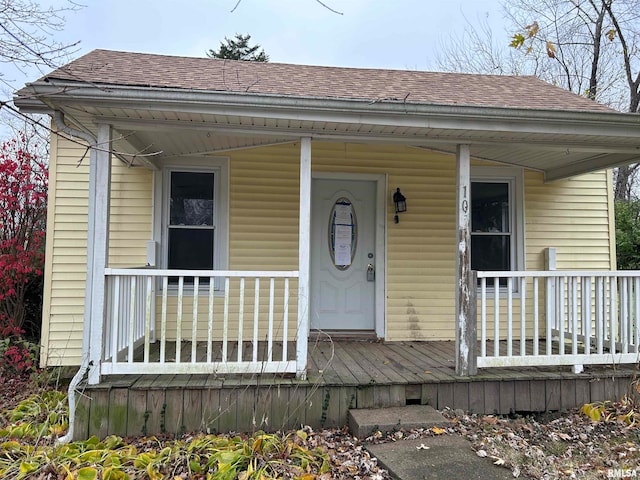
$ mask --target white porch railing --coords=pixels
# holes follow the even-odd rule
[[[298,277],[298,271],[202,271],[139,269],[118,269],[107,268],[105,272],[106,282],[106,315],[101,374],[161,374],[236,373],[296,373],[296,360],[294,351],[287,347],[293,333],[297,341],[307,341],[306,334],[298,335],[297,326],[290,311],[298,302],[290,303],[290,282]],[[259,351],[260,341],[265,351]]]
[[[635,363],[639,360],[640,330],[640,271],[595,271],[495,272],[478,272],[480,301],[479,322],[480,350],[477,357],[477,367],[564,365],[573,365],[576,372],[580,372],[585,364]]]

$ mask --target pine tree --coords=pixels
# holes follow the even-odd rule
[[[234,39],[230,39],[226,37],[224,43],[222,41],[218,50],[210,49],[206,56],[211,58],[215,58],[247,61],[268,62],[269,58],[259,44],[252,46],[249,45],[250,35],[244,35],[236,33]]]

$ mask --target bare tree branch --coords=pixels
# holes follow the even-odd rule
[[[446,43],[437,59],[438,66],[444,70],[489,73],[530,74],[619,110],[640,113],[640,0],[502,0],[511,35],[513,49],[495,42],[493,30],[484,22],[467,23],[464,34]],[[638,180],[635,166],[622,168],[616,179],[616,198],[628,198]]]
[[[343,15],[343,13],[336,10],[330,7],[322,1],[320,0],[315,0],[316,2],[326,9],[334,13],[339,15]],[[243,0],[237,0],[236,4],[234,6],[229,13],[233,13],[238,7],[242,1]]]
[[[97,151],[108,152],[116,156],[126,158],[145,158],[158,156],[162,154],[162,150],[148,152],[153,145],[150,145],[141,150],[137,150],[135,153],[131,153],[103,147],[98,145],[92,146],[87,146],[86,142],[80,140],[73,136],[60,131],[54,130],[48,125],[44,123],[39,119],[33,118],[29,118],[31,123],[48,132],[56,135],[72,143],[85,147],[87,150],[78,163],[79,166],[87,154],[92,148]],[[5,108],[20,117],[25,119],[25,115],[12,105],[5,105]],[[128,135],[119,137],[111,140],[111,144],[119,140],[126,139],[127,136],[134,135],[130,132]],[[133,159],[128,164],[132,167]]]
[[[230,13],[234,13],[235,11],[238,7],[242,1],[243,0],[238,0],[234,7],[231,9]]]
[[[320,0],[317,0],[315,1],[328,10],[339,15],[343,15],[343,13],[336,10],[330,7],[324,3]]]

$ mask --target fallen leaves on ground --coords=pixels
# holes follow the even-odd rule
[[[280,432],[275,436],[258,433],[251,435],[228,434],[212,436],[193,434],[178,438],[166,437],[141,437],[93,439],[90,451],[97,451],[100,445],[126,456],[135,452],[135,458],[129,463],[132,473],[136,467],[147,473],[147,478],[161,478],[148,473],[157,471],[170,472],[170,478],[207,478],[194,471],[205,467],[207,456],[197,449],[225,445],[242,444],[262,455],[268,450],[268,442],[278,439],[292,452],[299,453],[306,460],[293,464],[278,463],[273,473],[283,478],[299,478],[305,480],[351,479],[390,480],[390,476],[366,450],[366,444],[402,441],[406,439],[425,439],[418,449],[429,449],[428,438],[444,435],[462,435],[471,441],[470,446],[478,456],[500,468],[508,468],[516,478],[551,479],[603,479],[613,474],[624,479],[626,474],[640,476],[640,433],[638,409],[632,402],[604,402],[565,412],[521,417],[470,414],[460,411],[446,410],[442,412],[451,422],[449,426],[396,431],[385,434],[378,432],[365,439],[356,439],[346,427],[313,431],[309,426],[295,432]],[[11,433],[0,440],[6,456],[17,457],[43,447],[45,458],[53,451],[55,437],[64,433],[65,415],[59,408],[59,399],[53,395],[45,408],[26,403],[20,409],[22,418],[9,415],[6,409],[0,416],[0,430]],[[61,477],[53,461],[43,468],[26,456],[18,466],[21,478],[56,479]],[[10,407],[15,406],[29,388],[28,381],[4,381],[0,386],[0,398]],[[78,469],[71,478],[94,478],[98,463],[76,463]],[[88,461],[97,453],[87,453],[80,447],[66,446],[64,452],[75,459],[80,451]],[[246,470],[237,474],[237,478],[245,480],[256,477]],[[113,453],[103,453],[115,464],[122,460]],[[306,458],[306,452],[319,452],[318,456]],[[47,429],[40,428],[45,418],[49,423]],[[190,457],[177,455],[182,450],[189,452]],[[233,460],[230,455],[221,455],[221,459]],[[30,425],[21,427],[20,421]],[[311,464],[315,465],[314,470],[308,469]],[[47,395],[39,395],[43,401]]]
[[[445,409],[442,414],[451,421],[451,425],[438,431],[434,428],[405,430],[400,430],[387,435],[373,435],[366,440],[372,443],[396,442],[401,440],[434,437],[438,435],[461,435],[469,439],[478,457],[484,458],[501,468],[508,468],[516,478],[544,479],[586,479],[621,478],[640,478],[640,422],[635,421],[638,409],[631,401],[606,402],[598,406],[603,414],[595,422],[589,414],[591,407],[551,413],[525,416],[474,415],[458,410]]]

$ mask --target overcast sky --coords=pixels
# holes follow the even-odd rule
[[[315,0],[243,0],[231,13],[238,0],[169,0],[157,1],[121,0],[88,1],[90,6],[68,17],[68,33],[82,41],[83,51],[104,48],[202,57],[209,48],[217,48],[224,37],[232,37],[236,32],[250,34],[257,43],[261,44],[274,62],[314,64],[318,65],[426,69],[433,65],[432,60],[442,40],[463,26],[466,17],[470,22],[488,14],[499,26],[501,18],[498,0],[324,0],[325,4],[343,14],[339,16],[325,8]]]
[[[498,30],[502,30],[502,17],[499,0],[322,0],[325,4],[343,14],[334,14],[315,0],[241,0],[233,12],[238,0],[84,0],[74,0],[86,4],[83,8],[67,13],[65,31],[55,34],[62,42],[81,41],[75,57],[97,48],[190,56],[204,56],[207,49],[219,47],[220,41],[237,33],[250,34],[254,42],[261,44],[272,62],[324,65],[428,70],[436,68],[435,61],[438,49],[447,38],[462,32],[466,21],[474,23],[485,18]],[[6,65],[0,65],[20,87],[25,81],[35,80],[39,75],[38,71],[28,73],[26,78],[8,71]],[[42,4],[63,3],[63,0],[41,0]]]

